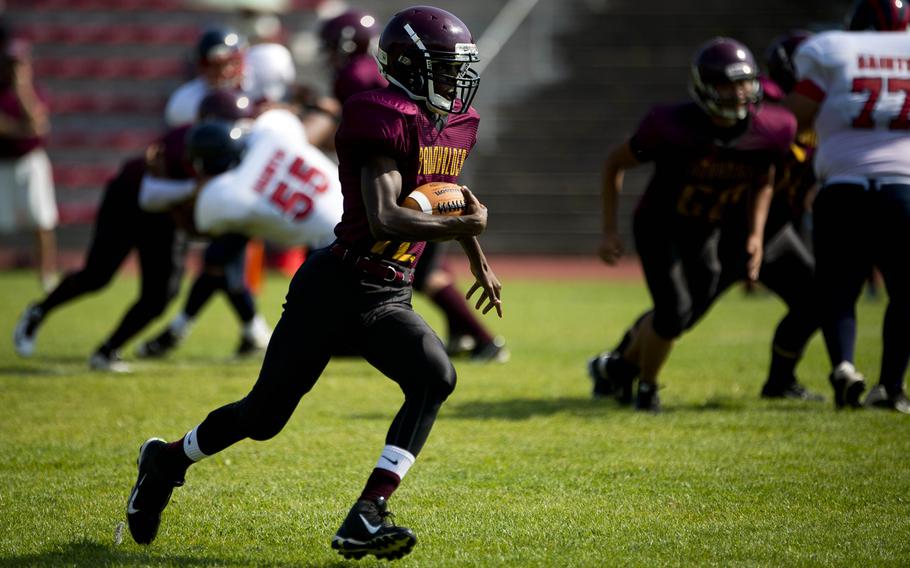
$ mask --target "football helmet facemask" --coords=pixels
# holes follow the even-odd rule
[[[696,53],[691,66],[690,93],[702,109],[711,116],[722,119],[739,121],[747,118],[761,98],[761,89],[758,79],[758,67],[752,54],[746,46],[731,38],[717,37],[702,45]]]
[[[244,53],[247,48],[247,43],[245,38],[233,29],[225,27],[212,27],[204,30],[197,41],[195,52],[195,58],[201,74],[212,87],[234,87],[239,85],[243,75],[244,65]]]
[[[480,82],[479,74],[470,65],[479,61],[478,50],[471,33],[463,22],[449,12],[433,7],[422,6],[405,9],[393,16],[380,36],[377,60],[383,76],[391,83],[404,90],[412,99],[424,101],[430,110],[442,114],[462,114],[468,112]]]

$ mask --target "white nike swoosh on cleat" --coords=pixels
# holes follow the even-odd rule
[[[362,514],[359,514],[359,516],[366,528],[370,534],[374,534],[379,531],[382,527],[382,525],[373,525],[368,522]]]
[[[140,512],[140,510],[134,508],[134,502],[136,497],[138,493],[139,488],[146,477],[145,473],[139,480],[136,485],[129,500],[127,509],[127,513],[130,515]]]

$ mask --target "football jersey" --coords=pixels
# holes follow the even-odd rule
[[[473,108],[464,114],[450,115],[440,130],[432,113],[421,103],[415,102],[394,86],[353,95],[343,106],[342,120],[336,135],[336,150],[339,160],[339,173],[344,199],[344,215],[335,230],[338,239],[356,250],[413,267],[425,247],[425,242],[376,241],[371,235],[361,190],[361,171],[371,156],[386,156],[396,161],[402,182],[399,204],[415,188],[429,182],[456,182],[468,155],[476,142],[479,116]]]
[[[795,117],[784,109],[770,105],[762,105],[750,117],[733,128],[724,129],[718,128],[695,102],[653,107],[628,143],[639,161],[655,163],[654,173],[638,208],[663,217],[710,225],[720,222],[737,204],[744,203],[762,180],[766,179],[771,165],[780,163],[789,152],[796,128]]]
[[[209,91],[209,87],[203,78],[198,77],[185,83],[176,89],[168,99],[165,110],[165,122],[171,129],[194,123],[197,117],[199,104]]]
[[[334,238],[333,228],[341,218],[342,198],[337,168],[325,155],[307,142],[303,126],[294,114],[284,109],[275,109],[263,113],[253,124],[248,141],[248,147],[240,164],[235,168],[219,175],[207,182],[198,195],[194,213],[196,226],[200,231],[215,235],[232,232],[267,239],[286,246],[306,245],[312,248],[319,248],[330,244]]]
[[[910,176],[910,34],[899,32],[856,32],[834,31],[813,36],[800,46],[794,57],[799,79],[796,91],[820,103],[815,125],[818,137],[818,148],[815,158],[815,171],[821,180],[842,176]]]

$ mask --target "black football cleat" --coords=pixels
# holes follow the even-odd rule
[[[588,372],[593,382],[592,395],[595,398],[614,396],[621,405],[629,405],[633,403],[635,382],[640,370],[616,352],[604,352],[588,361]]]
[[[844,361],[839,364],[829,376],[829,381],[834,390],[835,396],[835,404],[836,408],[850,407],[853,408],[861,408],[860,397],[865,388],[865,378],[857,371],[851,363]]]
[[[160,524],[162,512],[168,503],[174,488],[182,486],[184,481],[166,473],[160,465],[160,455],[167,443],[159,438],[151,438],[140,446],[138,461],[138,479],[132,490],[127,506],[127,518],[130,532],[134,540],[139,544],[150,544],[156,537]]]
[[[505,363],[509,361],[511,354],[505,344],[504,338],[498,336],[486,343],[477,345],[471,350],[470,361],[478,363],[488,363],[492,362],[499,363]]]
[[[635,404],[635,409],[638,411],[657,413],[661,412],[661,405],[657,385],[641,382],[639,382]]]
[[[162,358],[178,346],[181,340],[170,328],[166,328],[161,334],[150,340],[137,346],[136,351],[137,358]]]
[[[865,398],[864,405],[868,408],[873,408],[891,410],[904,414],[910,414],[910,401],[907,397],[906,392],[902,390],[896,394],[892,395],[888,393],[884,385],[879,384],[871,390]]]
[[[331,546],[347,559],[359,559],[369,554],[374,555],[377,559],[392,560],[399,559],[411,552],[417,541],[415,534],[408,528],[394,525],[391,520],[392,513],[388,512],[386,499],[380,497],[374,501],[358,500],[353,506],[332,540]]]
[[[14,344],[15,350],[20,357],[30,357],[34,351],[37,330],[42,321],[44,314],[40,307],[34,304],[30,304],[19,318],[14,330]]]
[[[794,378],[791,380],[783,381],[769,380],[764,384],[761,393],[761,398],[770,399],[781,399],[798,400],[816,402],[822,402],[826,399],[822,394],[810,391]]]

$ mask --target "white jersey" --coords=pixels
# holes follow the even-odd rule
[[[337,166],[321,152],[307,142],[303,126],[294,114],[284,109],[275,109],[263,113],[253,124],[248,141],[248,148],[239,166],[210,180],[199,192],[195,208],[195,224],[200,231],[215,235],[232,232],[267,239],[286,246],[306,245],[314,249],[326,246],[334,240],[334,227],[341,219],[343,202]]]
[[[818,178],[824,180],[839,177],[910,177],[910,34],[903,32],[852,32],[834,31],[819,34],[805,41],[798,49],[794,58],[800,80],[799,92],[821,102],[815,123],[818,140],[815,167]]]

